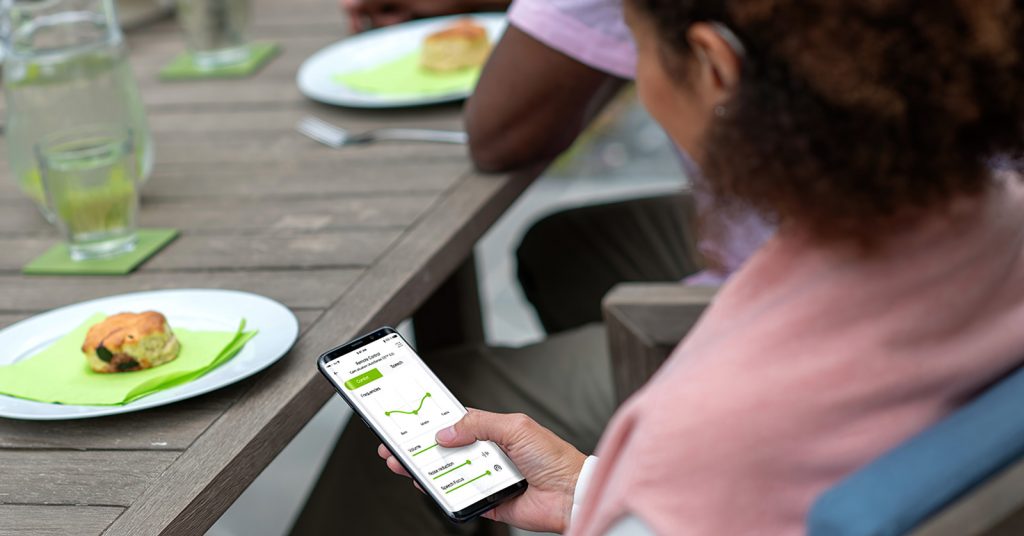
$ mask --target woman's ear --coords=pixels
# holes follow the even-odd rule
[[[689,28],[687,36],[689,44],[699,62],[700,75],[697,80],[701,90],[706,92],[716,104],[725,102],[734,93],[740,82],[741,72],[741,56],[715,29],[710,23],[695,23]]]

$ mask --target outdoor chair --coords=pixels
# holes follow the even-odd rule
[[[1008,536],[1024,535],[1024,367],[986,389],[956,412],[854,473],[819,496],[808,516],[808,536]],[[717,289],[691,288],[676,284],[625,284],[615,287],[603,302],[617,396],[622,401],[638,389],[659,367],[700,316]]]
[[[687,286],[676,283],[626,283],[615,286],[603,299],[603,309],[608,338],[617,399],[621,403],[646,382],[667,358],[672,349],[679,343],[697,321],[717,291],[717,287],[703,287]]]

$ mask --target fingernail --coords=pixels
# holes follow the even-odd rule
[[[452,441],[456,438],[457,434],[454,426],[450,426],[441,430],[437,432],[436,436],[436,440],[440,442],[448,442]]]

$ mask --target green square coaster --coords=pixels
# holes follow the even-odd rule
[[[162,68],[159,74],[160,79],[165,81],[206,79],[211,78],[239,78],[248,76],[255,73],[278,54],[281,49],[279,44],[271,42],[256,42],[250,44],[251,55],[247,60],[238,64],[218,68],[210,70],[201,70],[196,68],[192,61],[192,55],[188,52],[183,52]]]
[[[141,264],[176,238],[178,234],[177,229],[138,229],[135,249],[129,253],[106,259],[75,261],[71,259],[67,245],[63,242],[56,245],[23,267],[22,272],[27,275],[121,275],[130,273]]]

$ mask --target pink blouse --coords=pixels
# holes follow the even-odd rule
[[[796,535],[805,533],[805,516],[815,497],[837,481],[949,413],[982,388],[1024,362],[1024,188],[1014,183],[1000,183],[985,199],[961,202],[952,214],[891,236],[881,253],[868,256],[840,247],[822,247],[789,232],[776,235],[728,281],[701,320],[651,382],[619,410],[598,448],[599,460],[570,534],[601,534],[623,518],[637,518],[658,534],[701,535]]]

